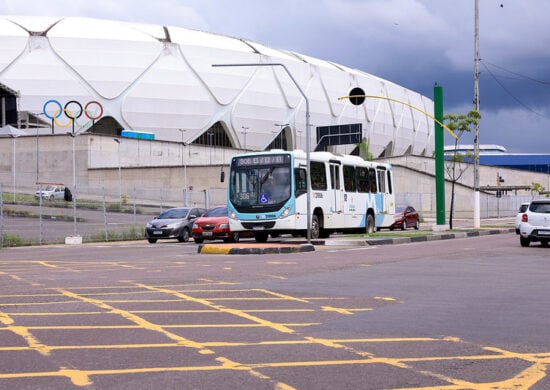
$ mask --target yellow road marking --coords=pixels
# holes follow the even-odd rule
[[[199,353],[206,354],[214,353],[213,351],[202,348],[204,347],[199,343],[195,342],[165,330],[162,326],[152,323],[125,310],[115,308],[103,302],[90,298],[84,297],[66,290],[61,289],[60,292],[69,297],[89,303],[110,311],[110,312],[121,316],[143,328],[161,333],[170,339],[179,343],[179,345],[192,348],[199,350]]]
[[[173,295],[188,301],[198,303],[218,310],[221,312],[230,314],[247,319],[263,326],[271,328],[283,333],[294,333],[294,331],[287,326],[281,324],[277,324],[249,314],[242,310],[234,309],[214,304],[207,299],[197,298],[191,296],[177,291],[138,284],[135,285],[154,291],[161,291],[167,294]]]

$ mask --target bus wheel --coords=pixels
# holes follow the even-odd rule
[[[374,219],[372,215],[370,214],[368,214],[366,220],[366,234],[373,234],[375,229],[374,223]]]
[[[262,232],[260,233],[255,233],[255,241],[259,243],[263,243],[267,242],[268,238],[268,233]]]
[[[318,239],[320,234],[320,227],[318,217],[315,215],[313,215],[310,229],[311,239]]]

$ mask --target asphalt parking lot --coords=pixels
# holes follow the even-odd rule
[[[0,387],[13,388],[170,388],[323,389],[346,388],[441,388],[522,388],[528,382],[545,388],[544,370],[550,345],[544,331],[545,317],[535,321],[545,303],[533,299],[527,312],[507,307],[515,301],[523,302],[535,292],[545,293],[540,284],[548,271],[541,248],[520,248],[514,234],[491,234],[400,245],[342,246],[326,245],[314,252],[236,256],[196,253],[197,245],[166,242],[154,245],[143,242],[45,246],[36,248],[13,248],[0,251]],[[536,256],[518,264],[515,252]],[[519,316],[519,320],[500,322],[503,314]],[[509,331],[505,326],[517,323],[523,331]],[[493,250],[499,247],[508,257]],[[470,277],[456,278],[465,272]],[[470,308],[461,314],[460,307]]]

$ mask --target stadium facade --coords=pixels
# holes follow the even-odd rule
[[[408,155],[431,157],[434,149],[433,104],[431,99],[391,82],[346,66],[247,40],[182,28],[82,18],[3,16],[0,20],[0,67],[1,123],[21,128],[39,129],[41,134],[92,133],[119,136],[123,130],[153,134],[156,140],[243,150],[253,150],[306,148],[306,102],[296,83],[309,100],[312,150],[317,143],[315,127],[358,123],[362,124],[362,138],[366,140],[374,157]],[[360,106],[341,98],[359,86],[366,94],[382,98],[369,98]],[[275,63],[284,65],[288,71],[279,66],[213,67],[212,64],[237,64],[258,64]],[[334,152],[353,153],[358,146],[352,144],[333,147]]]

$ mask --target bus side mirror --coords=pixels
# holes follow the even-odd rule
[[[220,182],[222,182],[223,184],[225,177],[225,172],[223,171],[221,171],[220,176]]]

